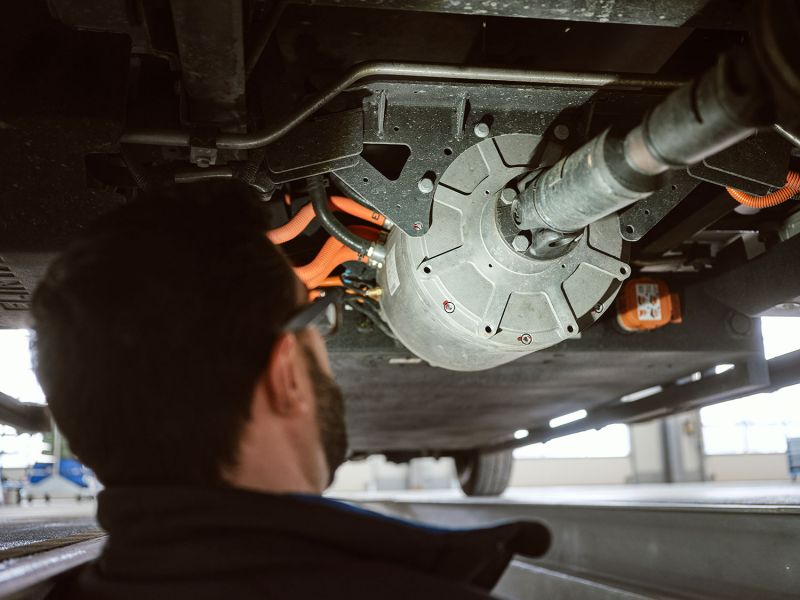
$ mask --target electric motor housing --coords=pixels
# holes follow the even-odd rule
[[[430,230],[422,237],[411,237],[394,227],[387,240],[385,268],[379,271],[378,281],[384,291],[381,304],[385,319],[401,343],[432,365],[458,371],[475,371],[491,368],[574,337],[597,320],[611,304],[631,269],[624,261],[627,247],[619,232],[619,218],[614,213],[594,223],[574,237],[565,239],[548,238],[545,232],[520,232],[513,223],[512,198],[535,174],[542,136],[527,134],[508,134],[482,140],[457,157],[439,179],[433,201]]]

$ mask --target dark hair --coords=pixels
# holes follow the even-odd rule
[[[297,281],[283,254],[264,237],[266,227],[262,213],[237,185],[219,182],[181,186],[171,195],[136,201],[107,215],[69,248],[51,266],[32,299],[34,364],[54,418],[79,458],[92,468],[104,484],[181,483],[219,483],[222,467],[235,464],[239,436],[249,417],[253,387],[266,365],[278,331],[298,305]]]

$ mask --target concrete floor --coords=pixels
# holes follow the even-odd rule
[[[13,505],[0,505],[0,557],[27,546],[33,546],[59,539],[78,539],[88,534],[100,531],[95,519],[96,504],[92,501],[78,502],[72,500],[60,501],[54,500],[47,504],[43,502],[33,504]]]

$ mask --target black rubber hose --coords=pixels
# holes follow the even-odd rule
[[[331,235],[353,250],[364,256],[369,256],[369,252],[373,243],[354,234],[341,223],[333,214],[328,205],[328,197],[323,178],[319,176],[307,178],[307,189],[316,215],[324,229]]]

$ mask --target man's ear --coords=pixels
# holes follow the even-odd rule
[[[279,336],[274,345],[264,376],[267,389],[267,400],[272,411],[279,416],[289,416],[306,410],[311,404],[309,380],[304,370],[304,364],[301,347],[295,335],[290,332]]]

